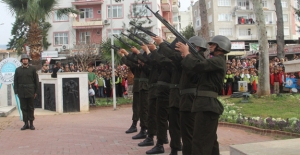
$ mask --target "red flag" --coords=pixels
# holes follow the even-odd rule
[[[252,84],[252,88],[253,92],[257,92],[256,80],[254,80]]]
[[[231,95],[232,93],[232,85],[229,85],[227,95]]]

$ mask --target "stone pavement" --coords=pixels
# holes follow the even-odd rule
[[[125,130],[127,130],[131,124],[131,116],[132,112],[131,105],[120,106],[115,112],[111,107],[97,108],[91,108],[90,113],[76,113],[66,114],[40,115],[36,116],[36,120],[34,121],[36,129],[35,131],[28,130],[22,131],[20,129],[24,124],[15,116],[10,116],[6,118],[0,118],[0,123],[6,122],[7,126],[0,128],[0,155],[7,155],[75,155],[144,155],[146,151],[153,147],[138,147],[137,144],[142,140],[133,140],[130,138],[136,134],[125,134]],[[219,127],[218,134],[221,151],[227,151],[226,154],[229,154],[229,145],[274,140],[274,138],[251,133],[238,129],[226,127]],[[165,155],[170,154],[170,149],[169,145],[165,145]]]

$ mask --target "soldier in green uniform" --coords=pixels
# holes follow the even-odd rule
[[[180,117],[180,133],[182,137],[182,144],[183,142],[182,150],[182,154],[185,155],[191,155],[192,149],[192,142],[195,114],[191,112],[194,96],[195,98],[194,94],[196,91],[197,81],[196,77],[201,76],[201,73],[196,73],[188,70],[182,69],[182,71],[179,83],[180,95],[180,99],[178,99],[179,103]],[[189,42],[198,50],[198,54],[204,58],[204,52],[206,49],[207,41],[203,38],[198,36],[194,36],[189,39]],[[173,61],[179,63],[181,63],[182,60],[181,53],[168,50],[164,50],[163,53],[165,55]],[[161,46],[167,46],[160,37],[157,37],[153,39],[156,41],[154,42],[161,43]],[[174,95],[170,95],[170,98],[176,98],[176,94],[172,94]],[[179,151],[173,149],[171,153],[175,154],[177,153],[173,153]],[[172,138],[171,136],[171,140],[172,142]]]
[[[29,65],[29,56],[26,54],[22,54],[21,57],[22,66],[18,67],[15,72],[14,79],[14,88],[15,94],[17,94],[20,100],[20,105],[23,116],[24,126],[20,129],[23,130],[28,129],[35,130],[35,128],[33,124],[33,120],[35,119],[34,114],[34,100],[37,95],[38,88],[39,82],[38,76],[35,68]],[[29,120],[30,124],[29,126],[28,122]]]
[[[219,155],[219,145],[217,139],[217,131],[219,115],[222,114],[224,109],[221,103],[217,98],[218,94],[222,89],[225,76],[226,72],[226,63],[224,55],[230,52],[231,48],[231,43],[229,39],[224,36],[218,35],[213,38],[209,43],[209,48],[213,57],[210,59],[200,59],[193,56],[189,53],[189,47],[183,43],[179,42],[176,44],[177,48],[182,54],[183,59],[182,62],[183,68],[189,70],[193,71],[197,73],[201,72],[203,75],[198,78],[196,97],[195,97],[193,105],[192,110],[195,114],[195,118],[193,138],[192,153],[194,155]]]

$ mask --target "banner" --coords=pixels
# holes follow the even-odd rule
[[[0,63],[0,83],[7,84],[11,84],[13,83],[15,71],[17,67],[21,66],[21,65],[20,61],[14,58],[7,58],[3,60]]]

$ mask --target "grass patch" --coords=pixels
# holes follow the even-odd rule
[[[96,98],[96,105],[99,106],[112,106],[113,104],[113,98]],[[120,97],[116,98],[116,105],[130,104],[132,103],[132,99],[131,98],[127,98]]]
[[[253,96],[249,98],[250,102],[248,103],[241,103],[242,98],[228,98],[222,97],[222,99],[235,104],[238,108],[237,112],[249,117],[257,117],[257,116],[265,118],[268,117],[282,118],[284,119],[294,117],[300,118],[300,94],[293,95],[287,94],[283,94],[285,95],[275,96],[277,95],[266,96],[258,98]]]

